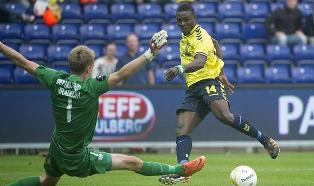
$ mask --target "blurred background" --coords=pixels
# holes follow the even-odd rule
[[[167,149],[174,151],[176,122],[175,110],[184,97],[185,86],[183,77],[179,77],[170,82],[164,82],[162,77],[164,70],[180,63],[179,43],[181,36],[181,32],[176,24],[175,13],[180,1],[154,0],[150,1],[138,0],[115,1],[111,0],[66,0],[62,1],[30,0],[0,0],[0,41],[15,49],[31,60],[48,67],[69,72],[67,57],[70,50],[76,45],[83,44],[94,50],[96,57],[93,77],[100,75],[108,75],[143,53],[148,47],[150,36],[161,29],[167,30],[169,37],[168,44],[154,61],[107,95],[100,96],[99,109],[99,120],[96,127],[93,145],[98,148],[125,149],[137,151]],[[235,94],[229,97],[232,111],[245,116],[259,128],[280,141],[281,147],[297,150],[312,150],[314,146],[314,29],[313,0],[247,0],[200,0],[187,2],[193,4],[199,23],[209,34],[220,42],[225,64],[224,71],[230,81],[236,85]],[[54,126],[48,90],[29,74],[13,65],[6,57],[0,54],[0,153],[28,153],[48,148]],[[211,116],[207,116],[200,127],[193,132],[193,147],[226,151],[236,148],[245,149],[250,152],[259,150],[260,145],[230,128],[223,125]],[[118,101],[127,98],[127,102]]]

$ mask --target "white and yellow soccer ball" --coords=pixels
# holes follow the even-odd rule
[[[256,186],[257,182],[257,176],[254,170],[251,168],[247,166],[239,166],[232,170],[232,171],[230,175],[231,186]]]

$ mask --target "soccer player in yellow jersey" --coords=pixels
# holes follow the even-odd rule
[[[177,110],[177,114],[178,122],[177,127],[176,150],[178,163],[188,162],[192,147],[192,140],[190,135],[194,128],[198,126],[205,116],[211,111],[216,118],[223,123],[232,127],[240,132],[256,139],[263,145],[273,159],[277,157],[280,151],[279,146],[273,139],[266,136],[243,117],[231,113],[229,109],[229,104],[224,90],[232,92],[233,86],[228,81],[226,77],[223,73],[223,68],[224,64],[218,42],[212,38],[202,27],[197,24],[196,17],[193,7],[189,4],[181,4],[178,8],[176,14],[177,23],[183,33],[180,43],[180,51],[181,65],[173,67],[167,70],[164,75],[165,80],[170,81],[180,74],[184,74],[187,86],[186,96],[181,105]],[[186,181],[183,177],[175,175],[168,175],[160,177],[160,182],[167,184],[173,184],[177,182],[182,182]]]

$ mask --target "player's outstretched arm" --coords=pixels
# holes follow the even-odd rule
[[[166,31],[163,30],[159,32],[154,34],[150,42],[150,48],[142,55],[125,65],[118,71],[114,73],[111,74],[108,79],[109,89],[110,89],[114,87],[122,81],[126,80],[127,79],[142,68],[147,62],[147,61],[151,61],[158,53],[161,48],[167,43],[167,38],[168,36]]]
[[[8,58],[16,65],[24,69],[29,73],[34,74],[34,73],[36,69],[39,65],[38,64],[27,59],[19,53],[13,49],[7,46],[1,42],[0,43],[0,52],[1,52]]]
[[[187,73],[189,73],[194,72],[204,67],[205,63],[207,59],[208,58],[204,55],[200,54],[196,54],[194,58],[194,61],[184,66],[182,65],[180,65],[170,68],[165,72],[164,77],[165,80],[170,81],[175,78],[178,74]]]

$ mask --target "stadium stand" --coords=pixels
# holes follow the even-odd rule
[[[50,45],[47,50],[47,56],[48,64],[52,64],[60,62],[66,62],[67,60],[68,55],[72,47],[68,45]]]
[[[8,23],[0,24],[0,40],[17,50],[30,59],[57,69],[68,71],[67,60],[67,54],[74,45],[85,44],[94,50],[97,58],[102,55],[102,48],[107,41],[115,41],[117,45],[117,56],[121,56],[126,52],[125,39],[130,32],[135,32],[139,37],[141,46],[140,51],[144,50],[151,35],[160,29],[168,30],[169,40],[168,46],[161,53],[155,70],[157,83],[164,84],[161,78],[161,71],[172,65],[178,64],[180,60],[178,44],[182,33],[176,24],[175,14],[179,4],[173,3],[148,3],[140,4],[100,1],[101,3],[82,5],[72,2],[62,4],[62,21],[58,24],[51,28],[41,24],[34,23],[30,24]],[[263,1],[257,0],[247,1],[227,0],[223,2],[216,0],[200,0],[193,5],[197,14],[200,25],[214,37],[220,41],[225,63],[225,72],[232,83],[313,83],[314,46],[307,45],[283,46],[271,44],[264,27],[264,22],[269,13],[279,7],[283,6],[284,1]],[[15,67],[0,53],[0,69],[1,75],[0,84],[21,83],[37,83]],[[314,1],[310,0],[304,0],[298,5],[304,17],[312,14]],[[20,14],[26,11],[22,4],[8,3],[5,7],[12,12]],[[174,84],[182,82],[178,80]],[[27,79],[23,80],[24,75]]]
[[[272,66],[267,68],[265,71],[265,78],[268,83],[290,83],[292,82],[291,73],[291,65],[289,64],[276,64]]]
[[[267,45],[267,56],[269,61],[278,60],[289,60],[291,59],[291,55],[290,48],[288,46],[274,45]]]
[[[241,83],[263,83],[265,82],[264,75],[264,66],[259,64],[248,64],[244,66],[240,68],[239,67],[237,73],[238,77],[238,81]]]
[[[36,79],[31,75],[24,70],[19,68],[18,68],[14,70],[14,75],[15,83],[20,84],[37,84],[39,83],[37,79]]]
[[[8,42],[23,43],[23,37],[22,39],[23,33],[23,25],[15,23],[11,23],[7,24],[1,24],[0,27],[0,39],[4,42]]]
[[[12,82],[11,73],[9,69],[5,68],[0,68],[0,83],[3,84],[11,84]]]
[[[139,15],[139,20],[143,23],[150,23],[155,22],[159,23],[162,22],[163,19],[162,8],[159,4],[139,4],[137,7],[138,17]]]
[[[50,44],[51,40],[50,33],[50,28],[45,26],[46,25],[40,24],[27,24],[29,25],[25,25],[24,30],[24,37],[26,41],[32,44],[35,43],[41,43]]]
[[[106,39],[107,32],[106,29],[106,25],[102,24],[85,24],[80,26],[80,34],[81,42],[85,43],[86,44],[92,44],[105,43]]]
[[[88,4],[84,6],[84,18],[85,22],[90,23],[102,23],[106,24],[110,23],[111,19],[110,21],[109,9],[107,5],[105,4]]]
[[[145,40],[149,40],[152,35],[160,30],[160,25],[158,24],[148,23],[150,24],[140,24],[135,26],[134,29],[135,34],[139,37],[139,40]],[[146,42],[148,41],[144,41]]]
[[[22,4],[11,3],[7,3],[5,6],[8,11],[15,14],[21,14],[25,13],[26,9],[25,8]]]
[[[60,25],[55,25],[52,29],[52,35],[53,41],[59,44],[70,44],[68,43],[74,44],[78,44],[79,42],[79,33],[78,28],[76,25],[70,24],[58,24]]]

